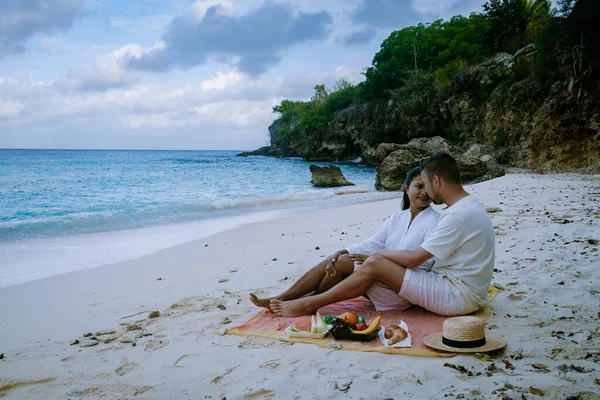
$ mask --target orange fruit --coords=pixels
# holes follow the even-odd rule
[[[346,312],[338,316],[338,318],[343,319],[345,319],[349,324],[354,326],[358,324],[358,318],[355,314],[348,312]]]

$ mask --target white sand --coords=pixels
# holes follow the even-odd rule
[[[579,393],[581,398],[600,398],[600,261],[598,245],[588,243],[588,239],[600,240],[600,181],[598,176],[560,175],[536,175],[522,172],[468,187],[487,207],[499,207],[502,211],[491,215],[497,228],[497,252],[495,282],[506,288],[493,303],[488,326],[508,340],[507,350],[489,360],[468,356],[443,359],[330,350],[315,346],[244,337],[214,335],[213,330],[242,323],[258,311],[246,298],[250,292],[277,294],[314,263],[343,246],[364,239],[378,228],[384,218],[398,209],[399,201],[387,201],[346,207],[251,224],[129,262],[66,274],[0,290],[0,370],[0,398],[99,398],[194,399],[279,398],[283,399],[348,398],[477,398],[538,398],[536,388],[548,398],[562,398]],[[69,346],[74,339],[82,340],[83,333],[116,329],[114,342],[91,347]],[[126,332],[126,323],[138,323],[149,336],[134,339],[141,331]],[[470,377],[443,365],[448,362],[468,368],[475,374]],[[152,310],[159,310],[162,316],[151,320],[146,317]],[[351,382],[347,393],[339,390]],[[515,369],[508,368],[503,361],[508,360]],[[120,342],[135,339],[136,345]],[[225,317],[233,322],[222,326]]]

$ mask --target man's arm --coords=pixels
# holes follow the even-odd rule
[[[413,269],[418,267],[422,264],[434,256],[419,246],[417,249],[411,250],[377,250],[370,255],[378,255],[387,258],[392,261],[404,267]]]

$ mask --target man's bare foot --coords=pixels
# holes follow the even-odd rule
[[[270,311],[272,311],[270,306],[271,298],[262,299],[257,297],[255,294],[251,293],[249,296],[252,303],[258,307],[266,308]]]
[[[271,310],[279,316],[284,317],[291,317],[305,315],[309,315],[313,313],[316,309],[310,304],[310,300],[307,298],[295,299],[297,300],[284,301],[273,299],[270,302]]]

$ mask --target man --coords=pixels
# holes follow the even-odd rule
[[[412,303],[435,313],[448,316],[467,315],[488,304],[487,290],[492,278],[495,250],[493,225],[483,207],[462,187],[459,169],[455,159],[448,154],[442,153],[430,157],[421,164],[421,173],[426,191],[436,205],[444,202],[447,206],[435,230],[419,248],[410,251],[380,250],[373,252],[355,272],[332,288],[322,293],[289,301],[271,300],[271,310],[281,316],[293,316],[309,314],[326,305],[357,297],[366,292],[378,280]],[[435,256],[435,263],[431,271],[417,270],[417,266]]]

